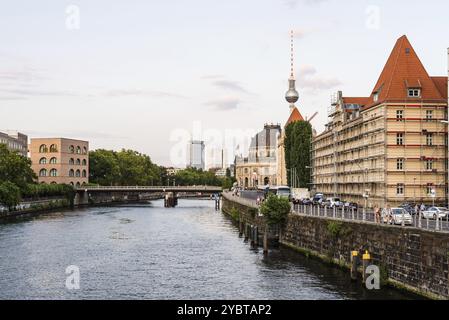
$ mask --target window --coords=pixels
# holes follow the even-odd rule
[[[404,115],[404,111],[402,110],[397,110],[396,113],[396,117],[397,121],[403,121]]]
[[[433,144],[433,134],[431,133],[427,133],[426,136],[426,145],[428,146],[432,146]]]
[[[74,177],[74,171],[72,168],[69,172],[69,177]]]
[[[85,147],[83,147],[83,154],[87,154],[87,148]]]
[[[76,165],[81,165],[81,160],[79,159],[76,160]]]
[[[57,175],[57,170],[55,169],[51,169],[50,172],[50,176],[52,177],[56,177]]]
[[[426,160],[426,170],[433,170],[433,160]]]
[[[57,158],[56,157],[52,157],[50,160],[50,164],[56,164],[57,162]]]
[[[39,172],[39,176],[42,177],[46,177],[47,175],[47,170],[45,169],[41,169]]]
[[[404,184],[398,184],[397,183],[396,192],[398,196],[403,196],[404,194],[404,188],[405,190]]]
[[[397,159],[397,170],[403,170],[404,168],[404,159],[400,158],[402,159]]]
[[[69,165],[74,165],[74,159],[72,158],[70,158],[69,163]]]
[[[57,152],[57,146],[54,144],[53,143],[50,147],[50,152],[55,153],[53,152]]]
[[[373,96],[374,103],[375,102],[377,102],[379,97],[379,96],[378,92],[375,92]]]
[[[87,172],[88,171],[84,170],[82,172],[82,177],[85,178],[87,177]]]
[[[75,175],[76,177],[80,177],[81,175],[81,174],[80,170],[76,170],[76,174]]]
[[[47,159],[44,157],[39,160],[39,164],[46,164],[47,163]]]
[[[419,97],[421,97],[421,90],[419,89],[408,89],[408,97],[414,98]]]
[[[40,153],[44,153],[48,152],[48,149],[46,145],[44,144],[39,147],[39,151]]]
[[[81,148],[78,146],[77,145],[76,152],[77,154],[81,154]]]
[[[433,119],[433,110],[427,110],[426,113],[426,120],[428,121]]]
[[[69,151],[70,153],[74,153],[75,151],[75,149],[73,145],[69,146]]]
[[[86,159],[83,159],[82,161],[82,165],[85,166],[87,165],[87,163]]]
[[[398,133],[396,137],[397,141],[396,139],[396,143],[398,146],[402,146],[404,143],[404,134],[402,133]]]
[[[434,191],[434,189],[433,185],[429,184],[426,186],[426,193],[429,197]]]

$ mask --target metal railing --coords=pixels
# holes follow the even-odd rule
[[[167,190],[180,191],[211,191],[222,192],[222,187],[206,186],[86,186],[84,187],[77,187],[76,190],[81,191],[111,191],[132,190],[155,191],[163,191]]]
[[[376,222],[376,218],[374,212],[371,210],[367,210],[351,208],[323,207],[318,205],[307,205],[297,204],[292,206],[292,213],[302,215],[318,217],[334,219],[346,221],[354,221],[375,224],[385,224],[383,217],[380,217],[381,222]],[[405,227],[414,228],[438,232],[449,233],[449,217],[433,219],[423,218],[422,215],[412,215],[412,225],[406,225],[402,223],[395,226],[400,227]]]

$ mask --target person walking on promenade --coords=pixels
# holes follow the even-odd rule
[[[381,223],[381,218],[379,205],[378,207],[377,203],[374,208],[375,219],[375,223]]]
[[[392,212],[391,207],[388,203],[386,209],[387,224],[388,222],[388,224],[392,224],[393,220]]]

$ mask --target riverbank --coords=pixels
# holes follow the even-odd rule
[[[360,222],[343,221],[334,219],[291,214],[279,237],[279,243],[307,256],[332,264],[349,271],[351,267],[351,251],[358,251],[360,258],[367,250],[371,256],[371,264],[378,266],[387,285],[432,299],[449,299],[448,263],[449,255],[449,240],[446,235],[410,228],[404,228]],[[246,200],[224,193],[223,198],[222,211],[235,219],[245,218],[246,223],[257,225],[257,221],[252,218],[253,204],[248,204]],[[240,214],[235,214],[236,209]]]

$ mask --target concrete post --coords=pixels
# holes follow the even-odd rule
[[[357,251],[352,251],[351,254],[351,267],[350,272],[351,276],[351,280],[356,281],[357,279],[357,277],[358,257],[359,252]]]
[[[337,208],[333,207],[333,218],[336,218],[336,209]]]
[[[362,258],[363,272],[363,281],[365,284],[367,277],[366,270],[369,265],[370,267],[371,261],[371,257],[367,249],[365,252],[365,253]]]
[[[352,208],[352,220],[355,220],[355,217],[354,208]]]

